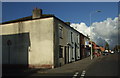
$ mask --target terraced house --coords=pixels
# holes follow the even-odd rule
[[[33,11],[33,15],[15,20],[10,21],[2,23],[2,33],[0,33],[0,34],[2,37],[2,58],[3,66],[23,66],[33,68],[53,68],[61,66],[65,64],[73,62],[78,60],[81,58],[80,47],[80,33],[72,28],[69,23],[66,23],[61,20],[53,15],[49,14],[42,14],[42,10],[37,8],[36,7]]]

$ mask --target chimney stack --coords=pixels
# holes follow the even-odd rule
[[[65,22],[66,24],[70,26],[70,22]]]
[[[42,15],[42,9],[36,8],[34,8],[32,14],[32,19],[40,18]]]

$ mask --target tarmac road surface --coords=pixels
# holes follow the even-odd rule
[[[119,73],[119,65],[120,67],[119,63],[119,59],[117,58],[119,58],[118,53],[114,53],[116,54],[110,54],[106,56],[103,58],[96,60],[94,63],[87,67],[85,74],[86,77],[84,78],[88,77],[89,78],[91,76],[102,77],[100,78],[104,77],[108,77],[111,78],[118,77]]]

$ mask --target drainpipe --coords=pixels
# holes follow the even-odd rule
[[[12,44],[13,43],[9,40],[7,41],[8,49],[8,64],[10,64],[10,47]]]

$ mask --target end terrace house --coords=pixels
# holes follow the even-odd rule
[[[2,31],[0,34],[2,37],[2,62],[3,66],[25,66],[31,68],[53,68],[61,66],[65,64],[70,63],[76,61],[80,59],[80,33],[72,28],[70,27],[69,23],[66,23],[61,20],[53,15],[49,14],[42,14],[42,10],[37,8],[35,8],[32,13],[32,16],[30,16],[14,20],[2,23],[1,25]]]

